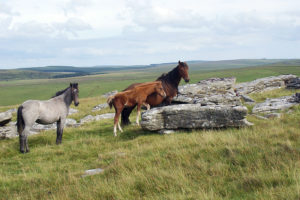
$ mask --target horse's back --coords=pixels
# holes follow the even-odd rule
[[[54,99],[49,99],[51,100],[40,101],[42,100],[29,100],[25,101],[22,105],[23,106],[23,110],[22,112],[26,121],[28,120],[31,122],[38,120],[43,124],[48,124],[53,123],[57,121],[62,117],[64,117],[65,118],[68,113],[66,108],[58,101]]]
[[[143,84],[141,83],[134,83],[130,85],[125,89],[122,91],[126,91],[134,88],[137,86]]]
[[[39,108],[39,101],[37,100],[29,100],[25,101],[22,105],[24,110],[25,109],[35,108],[35,109]]]

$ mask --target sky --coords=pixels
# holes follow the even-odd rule
[[[135,65],[168,62],[175,62],[179,60],[220,60],[246,58],[300,58],[300,0],[294,0],[141,0],[12,0],[0,0],[0,69],[57,65],[79,66],[116,65]]]

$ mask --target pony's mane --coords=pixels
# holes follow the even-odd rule
[[[70,87],[67,87],[67,88],[57,92],[56,93],[55,95],[50,98],[52,98],[56,97],[62,94],[67,91]]]
[[[176,66],[176,67],[171,70],[171,71],[167,73],[164,73],[159,77],[155,80],[158,81],[166,81],[170,80],[169,81],[173,80],[178,79],[179,75],[178,73],[178,69],[179,65]]]

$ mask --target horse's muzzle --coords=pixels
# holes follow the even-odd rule
[[[79,102],[73,104],[76,106],[80,105],[79,104]]]
[[[191,79],[185,79],[185,81],[187,84],[190,80]]]

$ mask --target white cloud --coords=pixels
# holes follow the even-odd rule
[[[54,64],[79,65],[126,64],[142,64],[171,61],[181,59],[222,59],[264,57],[274,57],[278,58],[299,57],[297,53],[300,49],[300,1],[294,0],[253,0],[249,1],[227,0],[188,0],[182,1],[166,0],[162,1],[156,0],[113,0],[53,0],[49,1],[29,0],[25,1],[17,0],[11,0],[0,4],[0,67],[39,66]],[[282,46],[288,47],[283,51]]]

